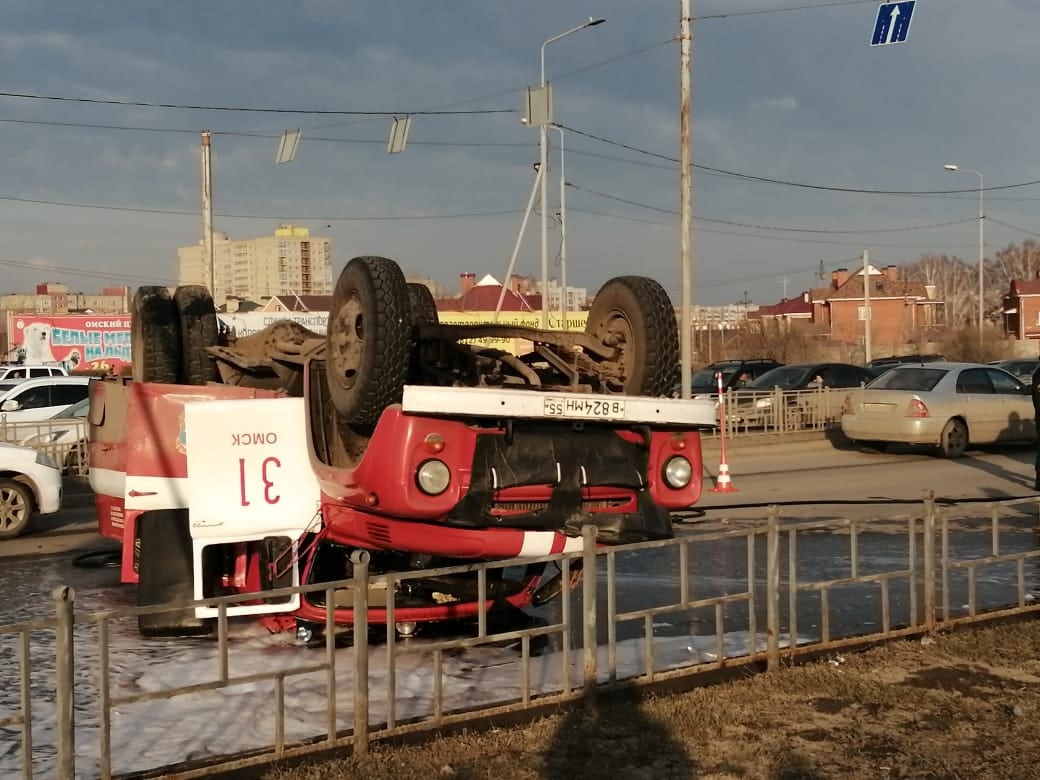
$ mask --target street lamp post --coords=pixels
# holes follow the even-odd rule
[[[567,256],[566,233],[566,188],[564,150],[564,129],[557,125],[551,125],[560,133],[560,164],[559,187],[560,211],[560,251],[559,255],[561,295],[560,309],[561,317],[561,330],[567,330],[568,303],[567,298],[567,275],[566,266]]]
[[[979,179],[978,194],[979,198],[978,235],[978,335],[980,347],[983,343],[984,304],[983,300],[984,288],[984,218],[983,197],[984,189],[982,172],[962,168],[956,164],[945,164],[944,169],[948,171],[975,174]]]
[[[540,127],[539,141],[540,145],[540,166],[543,173],[540,184],[541,212],[540,218],[541,230],[541,249],[542,293],[543,301],[541,317],[541,324],[543,328],[548,328],[548,309],[546,304],[548,292],[548,243],[547,204],[548,200],[547,161],[547,132],[545,124]],[[606,19],[590,17],[586,22],[548,39],[541,45],[540,68],[540,86],[544,90],[546,86],[545,67],[545,50],[549,44],[580,31],[604,23]]]

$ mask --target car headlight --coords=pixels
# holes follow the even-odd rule
[[[37,451],[35,461],[37,464],[48,468],[57,469],[57,465],[54,459],[47,453],[43,451]]]
[[[755,402],[755,408],[760,409],[771,408],[772,404],[772,398],[763,398],[765,399],[760,399]]]
[[[693,475],[692,465],[688,459],[682,456],[672,456],[665,464],[662,472],[665,482],[672,488],[678,490],[686,487],[690,482]]]
[[[423,462],[416,471],[416,483],[423,492],[429,495],[439,495],[447,489],[450,483],[450,469],[443,461],[436,459],[431,459]]]

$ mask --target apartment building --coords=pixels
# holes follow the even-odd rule
[[[332,291],[331,258],[331,239],[311,236],[309,228],[285,224],[278,226],[273,235],[241,240],[231,240],[225,233],[214,234],[214,298],[219,307],[230,296],[258,302],[264,299],[284,295],[330,295]],[[201,240],[197,245],[178,248],[178,284],[201,284],[210,287],[206,264],[203,255],[204,248]]]

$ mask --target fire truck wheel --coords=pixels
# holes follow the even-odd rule
[[[665,289],[653,279],[639,276],[623,276],[609,279],[596,294],[587,319],[586,331],[606,343],[620,347],[623,379],[609,381],[606,389],[631,395],[663,396],[671,394],[674,389],[679,352],[678,328],[673,306]]]
[[[139,516],[136,527],[140,549],[138,567],[139,580],[137,590],[138,607],[190,601],[194,598],[192,548],[187,509],[148,511]],[[138,616],[139,633],[147,637],[197,636],[211,633],[213,621],[196,617],[193,608],[187,607]]]
[[[412,326],[429,325],[435,325],[439,323],[439,317],[434,298],[429,288],[424,283],[407,283]]]
[[[137,288],[131,303],[131,360],[133,381],[178,384],[181,367],[181,352],[177,308],[166,287],[158,286],[143,286]]]
[[[0,539],[8,539],[18,537],[27,529],[33,513],[34,501],[31,490],[24,484],[12,479],[0,479]]]
[[[191,385],[204,385],[218,380],[218,373],[215,362],[206,352],[206,348],[218,345],[218,324],[214,302],[207,288],[201,285],[187,285],[176,288],[173,298],[179,318],[182,368],[182,382]]]
[[[408,288],[399,266],[392,260],[380,257],[356,257],[349,262],[340,275],[334,291],[327,332],[327,381],[332,403],[342,421],[350,425],[373,426],[387,406],[400,402],[412,351],[412,315],[410,311]]]

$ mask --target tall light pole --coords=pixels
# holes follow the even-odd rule
[[[210,295],[216,298],[217,294],[215,283],[215,261],[213,235],[212,169],[211,168],[211,134],[208,130],[202,132],[202,155],[201,159],[202,175],[202,205],[203,227],[203,285],[208,283]]]
[[[560,163],[559,186],[560,214],[560,270],[561,300],[560,304],[561,322],[561,329],[567,331],[567,316],[568,312],[566,263],[567,259],[566,232],[566,191],[564,145],[564,129],[557,125],[550,125],[560,133]]]
[[[944,169],[948,171],[975,174],[979,179],[978,194],[979,198],[978,237],[978,336],[980,347],[983,343],[984,304],[983,300],[984,288],[984,219],[983,196],[984,190],[982,173],[974,170],[961,168],[958,164],[945,164]]]
[[[548,309],[546,304],[548,292],[548,227],[547,222],[548,184],[546,172],[547,168],[547,134],[546,125],[542,124],[540,128],[540,168],[543,173],[540,184],[541,212],[540,218],[541,228],[542,299],[541,328],[548,328]],[[540,86],[544,90],[546,86],[545,67],[545,50],[549,44],[582,30],[602,24],[606,19],[590,17],[586,22],[548,39],[541,45],[540,68]],[[549,122],[553,120],[550,111]]]
[[[680,336],[680,397],[684,399],[692,398],[692,334],[691,330],[692,280],[692,173],[691,98],[692,53],[691,0],[680,0],[680,229],[680,273],[681,295]]]

